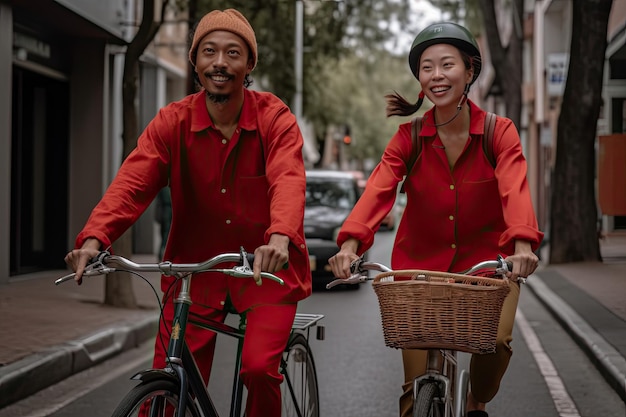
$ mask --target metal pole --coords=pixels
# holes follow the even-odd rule
[[[303,7],[303,0],[295,0],[295,57],[294,61],[295,77],[295,91],[293,107],[293,111],[299,124],[301,123],[302,113],[302,95],[303,61],[303,18],[304,12]]]

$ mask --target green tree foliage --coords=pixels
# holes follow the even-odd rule
[[[255,80],[258,88],[270,90],[289,104],[292,100],[295,92],[294,58],[295,22],[295,1],[304,1],[304,23],[303,27],[304,61],[304,112],[307,113],[307,107],[315,104],[307,100],[307,93],[317,86],[310,82],[310,75],[318,73],[336,59],[351,50],[365,50],[382,47],[382,43],[393,35],[381,22],[396,20],[402,24],[406,22],[409,11],[408,1],[402,0],[381,2],[374,0],[346,0],[340,1],[318,0],[195,0],[197,4],[196,20],[209,11],[216,9],[234,8],[239,10],[248,18],[256,33],[259,59]],[[260,73],[263,78],[257,79]]]
[[[350,151],[351,157],[362,160],[366,158],[379,159],[388,141],[397,129],[399,123],[410,120],[397,117],[387,118],[385,114],[386,103],[384,95],[397,91],[411,101],[416,101],[420,86],[410,72],[406,56],[395,56],[385,50],[374,50],[371,55],[364,57],[353,54],[347,54],[326,67],[320,73],[312,75],[312,81],[318,84],[310,93],[309,99],[319,105],[311,108],[308,116],[318,132],[325,132],[325,126],[348,124],[355,142]]]

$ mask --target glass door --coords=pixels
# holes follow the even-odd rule
[[[69,112],[68,83],[13,66],[13,88],[11,194],[11,275],[53,268],[64,268],[63,257],[67,249],[68,129]]]

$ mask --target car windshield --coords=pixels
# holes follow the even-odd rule
[[[318,178],[308,178],[306,186],[306,205],[310,207],[315,206],[324,206],[338,208],[351,209],[354,205],[356,198],[355,192],[352,181],[348,179]]]

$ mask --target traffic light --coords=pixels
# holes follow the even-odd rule
[[[344,131],[343,142],[345,145],[349,145],[352,143],[352,139],[350,135],[350,126],[348,125],[344,125]]]

